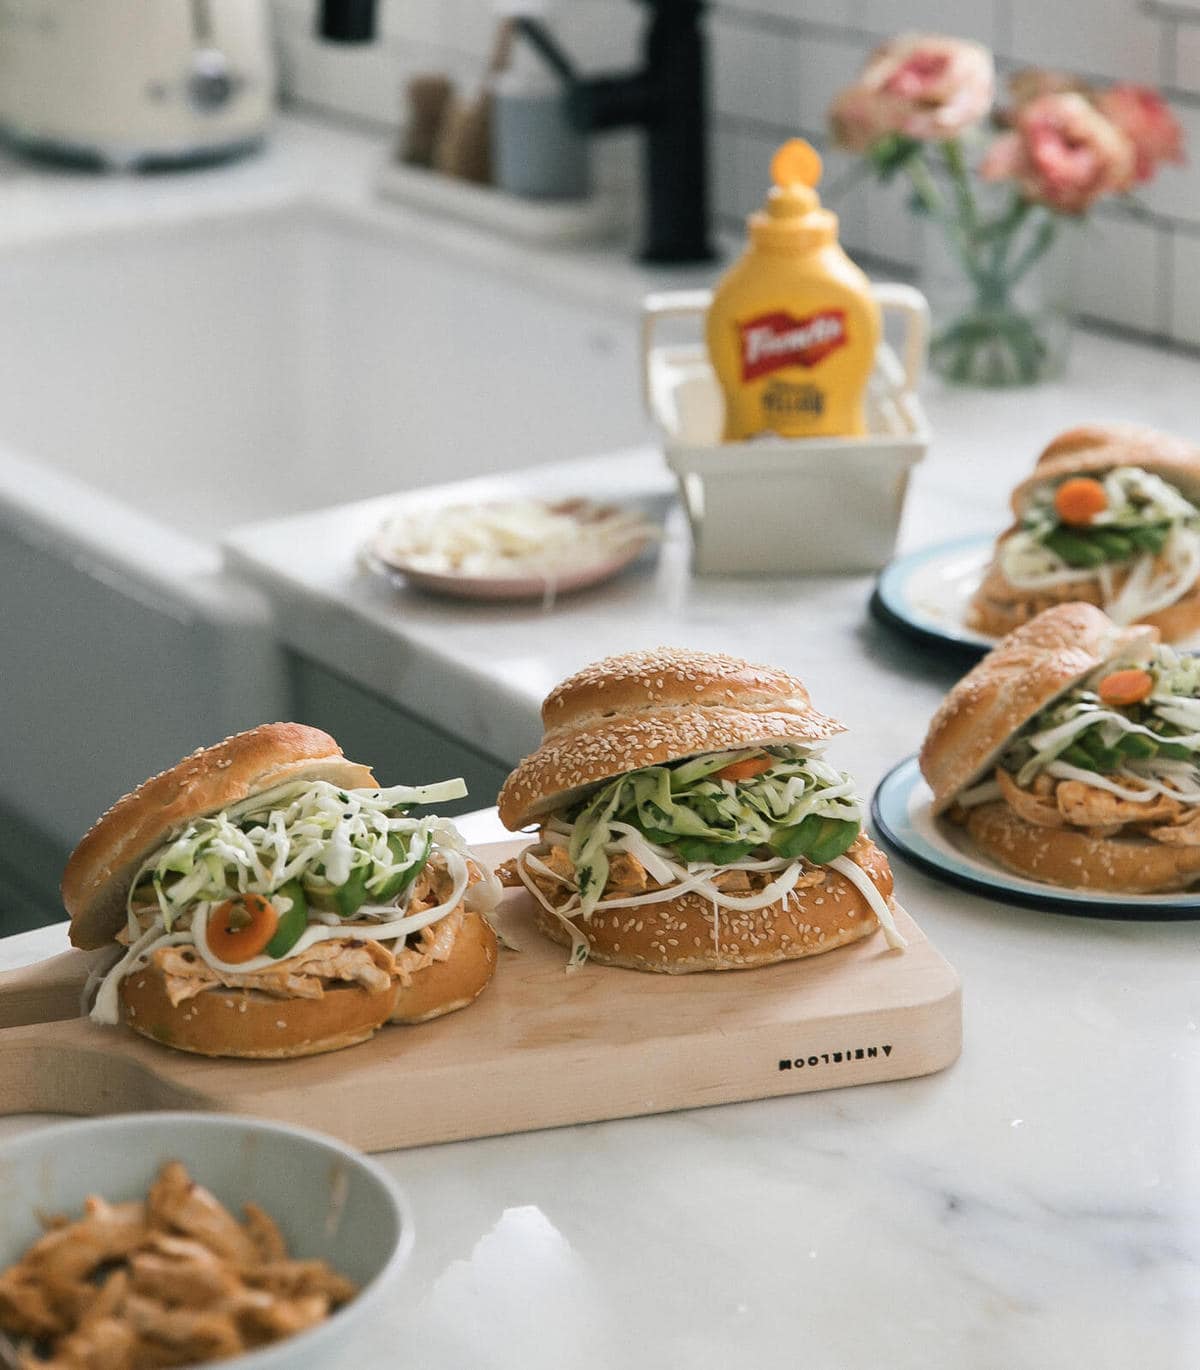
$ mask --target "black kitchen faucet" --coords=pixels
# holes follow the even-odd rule
[[[705,0],[640,0],[652,10],[644,34],[644,66],[633,73],[581,77],[542,21],[525,15],[514,20],[518,31],[529,39],[562,80],[567,90],[569,118],[581,132],[632,126],[642,126],[646,137],[643,161],[645,215],[642,260],[659,263],[685,263],[710,261],[714,255],[709,236],[708,171],[708,125],[705,39],[701,24]]]
[[[634,126],[644,128],[644,239],[640,257],[647,262],[683,264],[708,261],[714,257],[709,234],[706,41],[701,23],[705,0],[641,0],[651,11],[644,33],[644,65],[638,72],[582,77],[543,22],[525,15],[514,20],[518,32],[529,40],[564,83],[570,119],[577,128],[587,132]],[[374,36],[376,0],[321,0],[319,18],[320,36],[337,42],[366,42]]]

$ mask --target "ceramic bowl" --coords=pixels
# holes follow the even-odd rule
[[[408,1203],[382,1168],[347,1146],[316,1132],[256,1120],[202,1113],[147,1113],[71,1122],[37,1130],[0,1144],[0,1270],[14,1263],[43,1230],[38,1215],[80,1215],[85,1197],[94,1193],[112,1201],[143,1197],[164,1161],[177,1160],[237,1216],[246,1201],[254,1200],[278,1223],[292,1256],[323,1259],[360,1286],[360,1294],[318,1327],[260,1350],[216,1363],[226,1370],[301,1370],[365,1364],[364,1350],[379,1344],[380,1322],[393,1298],[414,1239]]]

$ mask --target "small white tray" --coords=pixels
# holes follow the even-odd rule
[[[384,198],[404,202],[424,210],[490,228],[507,237],[545,246],[590,242],[606,238],[623,229],[620,199],[611,193],[597,192],[585,200],[563,201],[525,199],[488,186],[468,182],[437,171],[390,162],[379,170],[375,184],[377,193]]]
[[[880,345],[866,400],[868,435],[861,437],[790,439],[770,437],[731,443],[723,443],[724,398],[703,344],[656,345],[659,322],[668,317],[704,317],[711,302],[711,291],[689,291],[650,295],[643,304],[644,400],[662,435],[666,460],[678,478],[694,541],[693,569],[700,573],[769,574],[878,571],[893,554],[910,470],[926,453],[930,431],[916,392],[924,364],[928,334],[928,305],[920,292],[904,284],[873,285],[882,313],[902,318],[904,365],[886,342]]]

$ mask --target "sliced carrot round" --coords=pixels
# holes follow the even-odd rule
[[[1102,679],[1098,685],[1097,692],[1102,702],[1114,707],[1125,707],[1142,702],[1152,694],[1154,686],[1153,677],[1146,671],[1139,669],[1126,669],[1111,673]]]
[[[714,773],[712,778],[720,780],[740,781],[752,778],[765,772],[774,764],[774,759],[770,757],[752,757],[731,764]]]
[[[235,964],[245,962],[262,953],[278,928],[279,916],[273,904],[259,894],[245,894],[221,903],[209,915],[206,932],[208,946],[215,956],[221,960]]]
[[[1061,520],[1068,525],[1084,526],[1089,524],[1108,507],[1107,495],[1101,482],[1089,477],[1075,477],[1065,481],[1055,492],[1054,507]]]

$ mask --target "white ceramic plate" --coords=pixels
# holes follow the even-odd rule
[[[878,577],[871,605],[873,613],[884,622],[922,640],[947,646],[961,653],[981,656],[999,640],[968,628],[965,621],[969,602],[982,580],[991,557],[994,539],[983,534],[944,543],[893,559]]]
[[[576,565],[553,576],[512,575],[484,576],[432,571],[392,552],[388,547],[381,530],[368,547],[368,561],[393,577],[401,577],[414,587],[436,594],[479,601],[549,600],[599,584],[616,576],[639,556],[652,540],[650,536],[636,537],[603,558],[583,565]],[[581,523],[598,521],[621,511],[612,505],[601,505],[581,500],[555,501],[550,507],[558,511],[570,510]]]
[[[877,832],[889,847],[935,878],[1007,902],[1079,916],[1135,920],[1200,919],[1200,893],[1173,893],[1166,895],[1113,894],[1096,891],[1076,891],[1035,881],[1008,871],[976,853],[963,829],[932,815],[932,795],[919,770],[916,757],[910,757],[891,770],[882,780],[872,799],[872,818]]]
[[[963,656],[981,657],[1001,640],[969,628],[966,623],[968,606],[990,563],[995,539],[985,535],[976,535],[933,546],[892,560],[879,576],[871,602],[872,614],[882,622],[924,642],[938,644]],[[1182,651],[1200,651],[1200,635],[1172,644]]]

